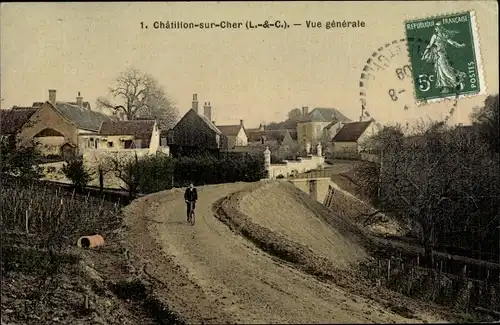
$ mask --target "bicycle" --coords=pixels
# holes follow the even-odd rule
[[[188,219],[188,223],[192,226],[194,226],[195,222],[195,212],[193,208],[194,202],[189,202],[190,211],[189,214]]]

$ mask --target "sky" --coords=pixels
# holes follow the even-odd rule
[[[482,71],[487,87],[486,94],[458,100],[453,118],[456,123],[467,123],[472,107],[482,104],[486,95],[498,93],[498,5],[496,1],[409,1],[366,2],[250,2],[98,3],[1,3],[1,86],[2,108],[10,108],[14,105],[28,106],[35,101],[48,100],[48,89],[57,89],[57,100],[74,101],[78,92],[94,106],[98,97],[107,95],[117,76],[128,67],[135,67],[155,77],[178,107],[181,117],[191,106],[192,93],[197,93],[200,102],[211,101],[214,120],[219,124],[239,123],[242,118],[246,127],[257,127],[259,123],[284,120],[288,111],[302,107],[334,107],[353,120],[358,120],[360,113],[360,76],[368,58],[383,45],[405,37],[405,21],[470,10],[475,11],[482,61]],[[377,72],[374,80],[364,83],[368,113],[382,123],[412,121],[418,118],[443,118],[455,103],[448,101],[420,106],[415,103],[411,79],[398,80],[395,69],[409,63],[406,45],[404,51],[394,57],[385,69]],[[154,21],[217,22],[223,21],[244,22],[242,29],[154,29]],[[291,26],[286,29],[271,28],[245,29],[245,22],[250,21],[255,25],[266,21],[285,21]],[[334,20],[364,22],[364,27],[326,28],[325,24]],[[388,94],[391,88],[399,93],[398,101],[393,101]],[[320,28],[306,27],[306,21],[321,22]]]

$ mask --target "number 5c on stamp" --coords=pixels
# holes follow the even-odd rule
[[[406,35],[408,43],[415,40],[425,40],[425,45],[417,52],[409,52],[412,67],[411,71],[414,82],[415,99],[419,102],[434,102],[449,98],[476,96],[486,92],[481,59],[480,46],[477,31],[475,11],[469,11],[460,13],[407,21],[405,23]]]

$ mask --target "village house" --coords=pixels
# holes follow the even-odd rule
[[[265,149],[266,147],[275,148],[280,148],[284,150],[290,150],[297,146],[297,134],[295,130],[284,129],[270,130],[266,130],[264,125],[260,124],[259,128],[247,130],[249,146],[254,147],[259,147]]]
[[[315,108],[310,112],[308,111],[308,107],[302,107],[302,116],[297,124],[297,138],[301,149],[311,148],[315,148],[320,142],[327,151],[332,149],[328,148],[328,147],[332,139],[342,127],[342,125],[351,121],[351,120],[342,114],[341,112],[334,108],[320,108],[322,107]]]
[[[81,134],[97,134],[102,122],[111,121],[111,117],[101,113],[91,110],[90,103],[84,102],[82,97],[79,95],[74,102],[62,102],[56,100],[56,90],[51,89],[49,92],[49,100],[45,102],[34,102],[32,108],[36,110],[23,125],[19,133],[19,144],[25,144],[33,140],[40,144],[40,149],[43,155],[73,155],[82,149],[79,139]]]
[[[19,107],[15,106],[11,109],[0,109],[0,136],[3,137],[11,135],[16,135],[27,122],[30,118],[37,110],[31,107]]]
[[[361,144],[370,136],[376,132],[376,126],[374,122],[370,121],[364,121],[360,122],[351,122],[343,125],[339,132],[333,137],[332,142],[332,147],[334,156],[339,156],[353,154],[358,154],[364,150]]]
[[[193,94],[192,107],[180,120],[174,127],[167,132],[167,144],[170,150],[171,155],[175,157],[182,156],[192,156],[198,154],[211,154],[218,156],[220,152],[228,150],[228,139],[215,125],[211,119],[211,106],[209,102],[205,103],[204,110],[204,115],[200,114],[198,110],[198,103],[197,94]]]
[[[81,147],[103,150],[108,150],[145,149],[149,149],[153,152],[158,151],[160,144],[160,134],[156,120],[133,120],[129,121],[108,121],[102,122],[97,135],[92,133],[86,134],[81,134],[80,139]]]
[[[215,125],[227,138],[228,144],[228,149],[232,149],[236,147],[244,147],[248,145],[248,135],[245,129],[243,124],[243,120],[240,120],[240,124],[236,125]]]

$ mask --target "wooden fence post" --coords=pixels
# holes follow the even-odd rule
[[[387,281],[389,285],[390,277],[391,261],[391,257],[389,257],[388,261],[388,265],[387,267],[388,271],[387,276]]]
[[[440,260],[440,264],[439,271],[438,280],[439,284],[438,285],[438,289],[441,290],[442,284],[441,285],[442,281],[443,266],[443,262],[444,261]]]
[[[29,213],[27,209],[25,212],[25,226],[26,234],[30,233],[29,232]]]

